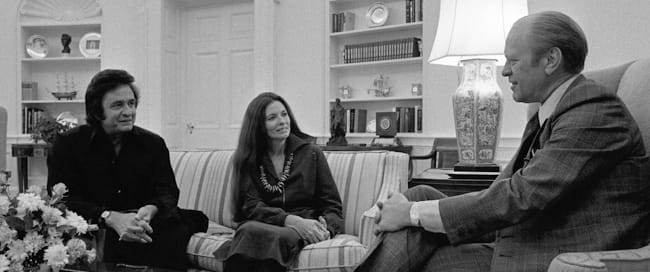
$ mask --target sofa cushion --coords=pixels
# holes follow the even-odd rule
[[[302,249],[296,261],[288,271],[308,271],[312,272],[343,271],[353,271],[354,266],[358,263],[365,254],[368,249],[360,243],[356,236],[342,234],[344,235],[338,235],[332,239],[309,245]]]
[[[232,177],[232,171],[231,162],[234,151],[230,150],[194,150],[190,151],[184,150],[170,152],[171,164],[173,168],[178,186],[181,192],[179,197],[178,206],[182,208],[189,209],[201,210],[207,215],[209,219],[229,228],[235,228],[237,224],[233,223],[232,184],[230,181]]]
[[[223,271],[223,262],[215,258],[213,254],[228,241],[233,239],[234,234],[212,235],[205,233],[195,233],[190,239],[186,250],[190,263],[199,268],[214,271]]]

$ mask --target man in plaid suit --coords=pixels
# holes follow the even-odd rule
[[[448,197],[429,187],[415,187],[402,194],[394,193],[384,202],[378,203],[381,212],[375,218],[380,237],[355,271],[546,271],[552,259],[561,252],[607,250],[637,248],[645,245],[649,239],[650,219],[650,165],[639,128],[621,100],[603,86],[581,76],[587,51],[586,36],[574,20],[559,12],[548,11],[529,15],[516,22],[507,37],[505,49],[506,62],[502,74],[509,79],[514,100],[525,103],[541,102],[540,109],[527,124],[519,150],[492,185],[483,191]],[[477,243],[489,233],[497,237],[488,243]]]

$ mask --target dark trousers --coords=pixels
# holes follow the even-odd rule
[[[103,258],[103,262],[121,263],[152,266],[157,267],[184,270],[188,267],[188,258],[186,252],[187,245],[191,234],[189,228],[186,224],[182,224],[179,219],[172,222],[168,222],[152,226],[154,231],[151,235],[153,242],[144,244],[132,242],[121,242],[118,235],[114,230],[109,228],[105,232]]]
[[[355,270],[359,272],[370,271],[393,271],[397,272],[408,271],[489,271],[494,246],[490,243],[474,243],[451,246],[445,234],[427,232],[423,228],[409,227],[396,232],[382,233],[370,248],[365,258]],[[419,201],[439,199],[446,197],[443,193],[428,186],[418,186],[408,189],[404,194],[411,201]]]
[[[215,254],[216,259],[222,259],[226,254],[225,267],[225,272],[236,271],[286,271],[300,251],[304,244],[297,232],[289,227],[282,227],[268,224],[256,221],[247,221],[239,226],[232,241],[229,245],[222,246],[223,250],[218,250]]]

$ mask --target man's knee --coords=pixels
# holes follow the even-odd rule
[[[440,199],[448,197],[447,196],[433,187],[425,185],[419,185],[408,189],[404,194],[409,201],[418,201],[433,200]]]

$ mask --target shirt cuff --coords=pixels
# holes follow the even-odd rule
[[[413,205],[411,206],[410,213],[411,225],[421,227],[428,231],[432,232],[441,233],[446,233],[440,214],[439,207],[439,200],[432,200],[428,201],[413,202]]]

